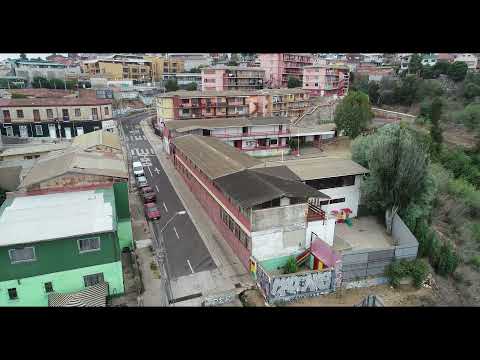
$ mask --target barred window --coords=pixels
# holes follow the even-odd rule
[[[85,287],[92,286],[104,281],[104,277],[103,273],[98,273],[96,274],[88,275],[84,276],[84,281]]]
[[[10,249],[9,252],[10,259],[12,264],[22,262],[34,261],[36,260],[35,251],[34,247],[23,247],[25,248]]]
[[[80,253],[100,250],[100,238],[98,237],[92,237],[94,238],[90,238],[80,239],[78,241],[78,245]]]

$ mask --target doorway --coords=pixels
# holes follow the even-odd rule
[[[27,136],[28,138],[28,130],[26,125],[20,125],[19,127],[20,133],[20,137],[26,138]]]
[[[77,132],[77,135],[83,135],[84,133],[83,127],[78,127],[76,128]]]
[[[66,127],[64,128],[65,132],[65,138],[67,139],[71,139],[71,129],[70,127]]]
[[[49,124],[48,127],[49,132],[49,136],[52,138],[57,138],[55,124]]]

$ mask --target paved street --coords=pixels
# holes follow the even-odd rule
[[[141,161],[149,184],[157,193],[157,204],[160,209],[162,216],[160,220],[154,221],[154,229],[158,238],[160,230],[175,213],[184,209],[182,204],[157,158],[154,150],[145,136],[139,123],[149,115],[143,113],[118,120],[123,130],[130,164],[134,161]],[[164,233],[164,242],[168,256],[169,274],[172,279],[191,274],[217,268],[188,214],[178,215],[168,226]]]

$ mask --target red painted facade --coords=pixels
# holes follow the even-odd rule
[[[221,201],[223,206],[229,210],[247,229],[251,230],[250,222],[214,187],[210,179],[196,169],[194,170],[188,165],[189,160],[182,156],[177,151],[173,159],[175,167],[182,177],[185,182],[189,187],[191,192],[196,196],[208,215],[214,223],[232,249],[239,258],[246,269],[248,269],[251,250],[247,249],[235,236],[225,224],[221,218],[220,212],[221,206],[192,175],[193,174],[200,178],[206,187]],[[182,160],[183,164],[178,160]]]

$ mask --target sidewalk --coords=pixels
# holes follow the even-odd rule
[[[171,280],[171,286],[175,298],[186,296],[196,293],[201,292],[204,297],[209,294],[213,294],[231,291],[239,292],[254,285],[253,281],[247,271],[227,243],[223,240],[222,236],[205,212],[201,205],[189,189],[175,169],[171,161],[163,150],[161,138],[154,134],[146,120],[142,120],[141,125],[145,135],[154,149],[161,164],[170,181],[212,257],[217,269],[201,272]],[[190,301],[196,304],[200,301]],[[174,306],[181,306],[179,303]]]

